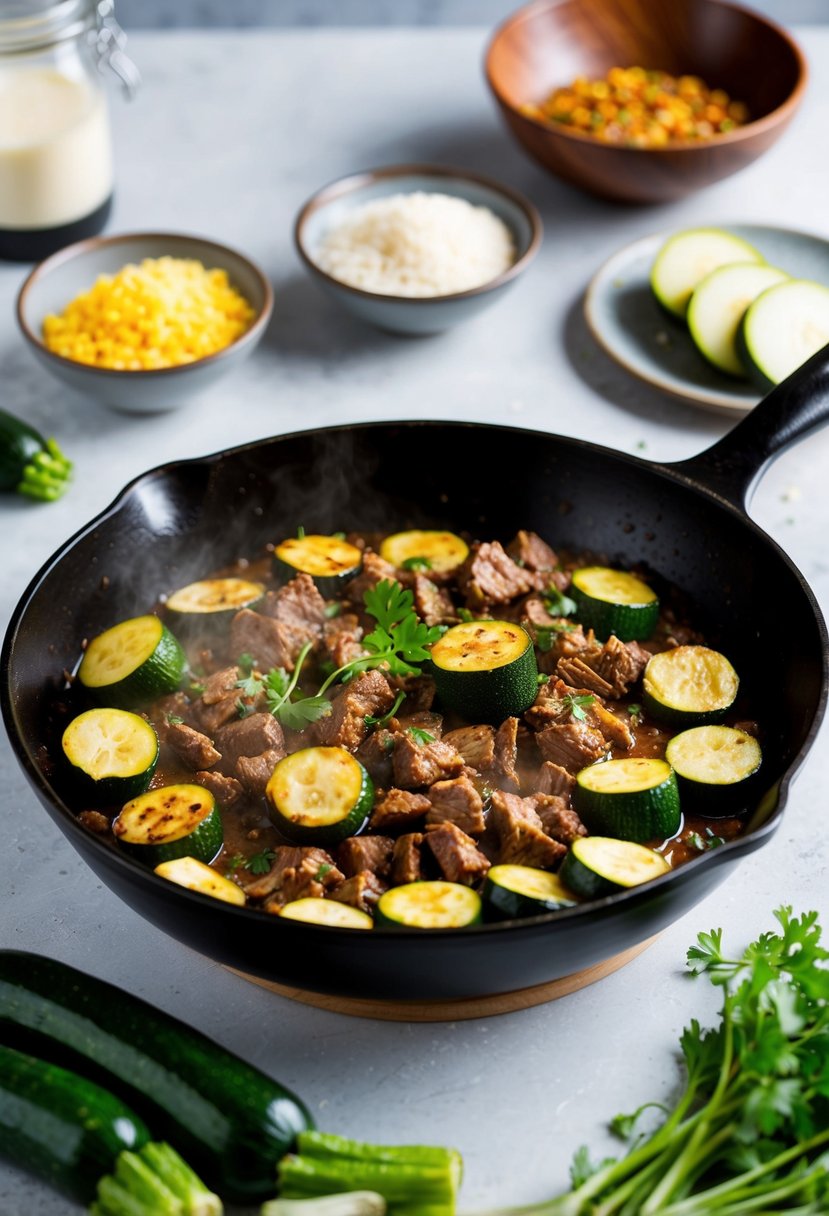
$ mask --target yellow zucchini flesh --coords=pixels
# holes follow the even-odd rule
[[[327,926],[365,930],[373,928],[373,920],[369,915],[361,910],[335,900],[316,897],[306,897],[289,902],[281,909],[280,916],[286,919]]]
[[[435,530],[410,530],[387,536],[380,545],[380,556],[398,568],[421,568],[427,572],[445,573],[454,569],[465,561],[469,552],[468,546],[462,538],[451,532]]]
[[[645,670],[643,684],[643,702],[647,711],[656,719],[679,725],[690,726],[715,722],[722,718],[733,704],[737,696],[739,685],[738,675],[728,659],[719,652],[700,645],[685,645],[654,655],[649,661]]]
[[[709,724],[691,728],[673,737],[666,748],[666,758],[675,770],[682,799],[702,814],[715,817],[738,813],[745,808],[745,802],[755,783],[751,780],[759,770],[762,762],[762,750],[756,739],[743,730],[723,725]]]
[[[263,597],[264,591],[263,584],[232,577],[201,580],[191,583],[171,594],[166,601],[166,606],[169,611],[177,614],[202,616],[214,614],[234,613],[243,608],[250,607]]]
[[[641,885],[670,872],[671,867],[661,854],[638,843],[595,835],[581,838],[573,842],[561,866],[559,873],[562,882],[576,894],[588,899],[598,898]]]
[[[121,622],[97,636],[88,644],[78,670],[79,683],[98,700],[106,698],[107,704],[130,707],[174,691],[179,687],[186,665],[185,655],[178,641],[156,615],[145,615]]]
[[[245,895],[241,888],[206,864],[190,856],[186,856],[163,862],[155,867],[154,871],[158,876],[185,888],[231,904],[242,906],[246,903]]]
[[[62,735],[62,748],[74,777],[87,796],[98,805],[123,802],[146,790],[156,766],[159,750],[158,739],[152,726],[139,715],[116,708],[99,708],[86,711],[72,720]]]
[[[574,905],[576,901],[556,874],[533,867],[515,864],[500,864],[491,867],[486,876],[482,894],[485,905],[499,917],[509,918],[536,915]]]
[[[299,843],[330,845],[357,833],[364,825],[373,805],[374,786],[366,770],[352,754],[342,747],[310,747],[290,754],[277,763],[266,787],[266,795],[272,822],[288,838]]]
[[[221,816],[212,793],[196,784],[178,784],[151,790],[126,803],[112,825],[116,840],[145,864],[154,866],[177,857],[190,856],[206,863],[213,861],[220,851],[223,843]]]
[[[358,572],[362,563],[362,551],[356,546],[339,537],[316,534],[285,539],[274,548],[274,562],[277,575],[293,576],[298,573],[305,573],[314,579],[323,595],[335,595],[344,582],[354,577]]]
[[[415,882],[394,887],[384,893],[379,899],[376,911],[377,923],[389,926],[429,929],[456,929],[480,922],[482,906],[480,898],[476,892],[461,884],[437,880]]]
[[[578,773],[573,794],[574,806],[590,831],[600,835],[638,842],[670,838],[681,826],[680,803],[676,777],[669,763],[661,759],[641,757],[628,757],[592,764]]]
[[[659,600],[652,588],[637,576],[625,571],[607,567],[593,566],[578,569],[573,572],[570,594],[576,603],[578,620],[585,628],[592,628],[600,639],[605,640],[613,633],[623,641],[645,640],[652,635],[659,617]]]

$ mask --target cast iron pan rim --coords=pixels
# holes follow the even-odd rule
[[[11,657],[21,618],[40,585],[76,543],[117,514],[139,486],[175,474],[179,469],[200,465],[209,466],[274,443],[346,431],[420,427],[459,427],[475,431],[487,430],[561,442],[662,476],[668,481],[694,491],[730,513],[772,547],[793,572],[810,602],[821,637],[823,678],[816,712],[802,747],[780,778],[775,810],[768,820],[750,833],[703,854],[642,887],[637,887],[556,912],[453,930],[429,931],[441,940],[528,930],[581,918],[602,920],[621,905],[631,905],[706,864],[720,864],[759,847],[776,831],[785,809],[790,784],[812,746],[825,712],[829,690],[829,637],[818,604],[805,578],[779,545],[741,510],[680,469],[650,461],[597,444],[553,433],[499,424],[432,419],[372,421],[301,430],[268,437],[203,456],[167,462],[134,477],[99,514],[73,534],[38,570],[24,591],[11,616],[0,657],[0,704],[11,744],[30,780],[45,800],[73,823],[73,831],[82,831],[72,810],[52,791],[22,745],[10,689]],[[172,884],[119,853],[90,833],[86,842],[106,861],[169,894]],[[374,927],[371,936],[376,939],[423,937],[422,929]],[[262,924],[263,915],[259,910],[227,904],[220,912]],[[180,886],[178,896],[216,913],[216,900]],[[320,927],[294,921],[287,930],[299,936],[316,934]],[[326,925],[326,932],[353,941],[354,930]],[[286,932],[281,918],[272,917],[276,932]]]

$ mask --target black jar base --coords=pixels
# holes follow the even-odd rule
[[[0,227],[0,259],[7,261],[26,262],[37,262],[70,244],[98,234],[104,227],[111,213],[113,198],[111,193],[103,204],[87,216],[67,224],[45,229],[11,229]]]

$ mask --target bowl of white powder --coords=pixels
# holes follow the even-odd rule
[[[301,209],[294,228],[297,250],[314,279],[333,297],[360,318],[389,331],[408,334],[437,333],[470,318],[499,298],[534,258],[541,241],[542,225],[535,207],[519,193],[492,180],[446,167],[416,165],[387,167],[354,174],[323,187]]]

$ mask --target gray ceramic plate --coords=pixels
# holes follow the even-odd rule
[[[673,232],[662,232],[639,240],[616,253],[601,267],[588,286],[584,307],[586,321],[596,340],[614,360],[641,379],[672,394],[713,410],[743,413],[752,408],[763,395],[750,385],[719,372],[702,358],[682,323],[668,316],[655,302],[649,287],[650,267],[660,246]],[[763,225],[722,223],[718,225],[756,245],[767,261],[795,277],[809,278],[829,285],[829,241],[806,233]]]

